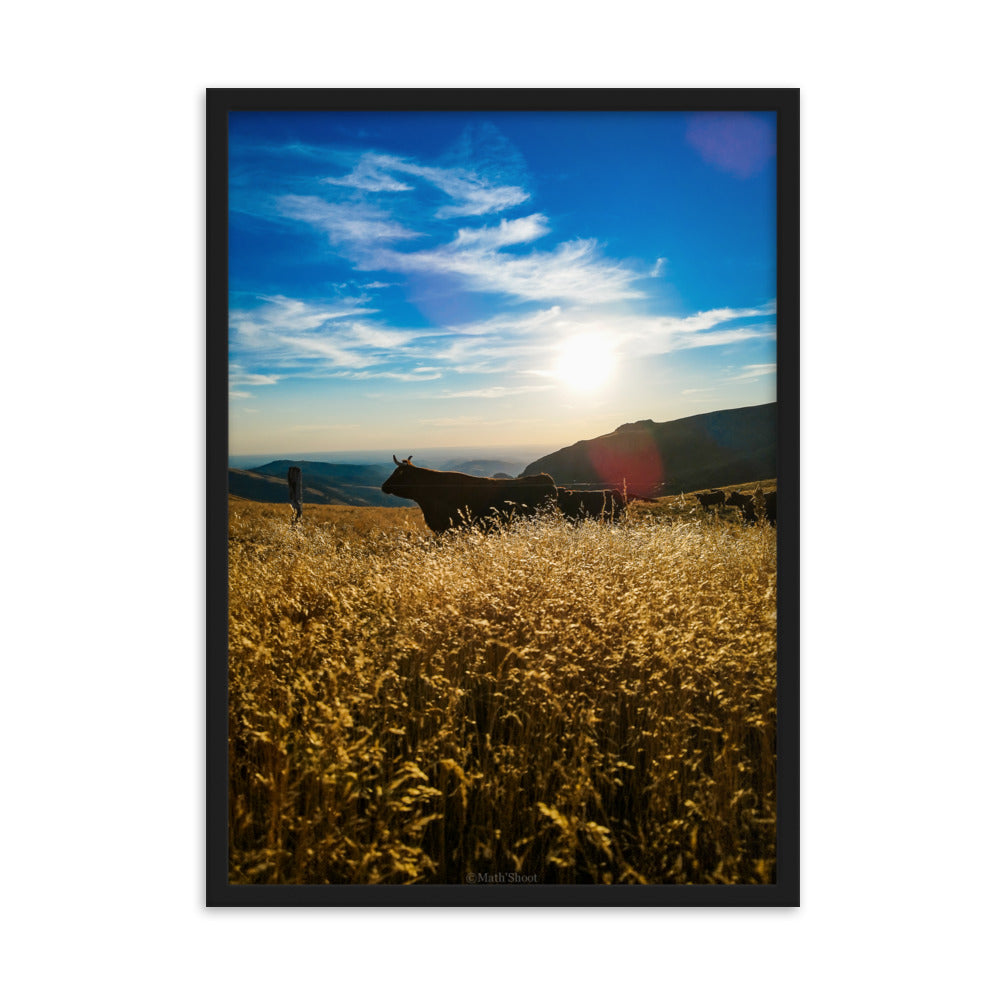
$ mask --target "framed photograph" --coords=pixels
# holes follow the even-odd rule
[[[428,906],[794,906],[799,896],[799,380],[799,94],[797,90],[232,90],[207,91],[207,901],[208,905]]]

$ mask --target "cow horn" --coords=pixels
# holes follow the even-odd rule
[[[399,462],[394,453],[393,456],[393,460],[394,462],[397,466],[402,464],[403,463]]]
[[[409,462],[411,461],[413,456],[411,454],[406,461]]]

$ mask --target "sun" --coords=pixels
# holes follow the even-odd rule
[[[616,363],[615,353],[609,344],[600,337],[592,335],[582,335],[573,338],[563,344],[556,359],[554,372],[556,376],[572,388],[583,391],[595,389],[604,385],[612,376]]]

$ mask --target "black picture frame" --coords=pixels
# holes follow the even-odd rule
[[[800,870],[799,791],[799,90],[787,89],[209,89],[207,93],[207,138],[206,481],[207,485],[206,730],[206,903],[210,906],[629,906],[798,906]],[[778,536],[778,732],[777,877],[769,885],[477,885],[240,885],[228,883],[227,790],[228,390],[228,114],[237,111],[311,111],[315,110],[418,111],[460,110],[547,111],[771,111],[777,112],[777,293],[778,476],[782,486],[782,523]]]

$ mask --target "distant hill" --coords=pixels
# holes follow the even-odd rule
[[[624,478],[629,491],[650,495],[670,495],[704,489],[722,484],[776,478],[777,403],[749,407],[717,411],[666,422],[647,420],[624,424],[611,433],[564,448],[527,465],[523,475],[547,472],[561,485],[620,486]]]
[[[522,465],[507,461],[488,459],[479,459],[464,462],[442,465],[442,471],[453,471],[479,477],[502,478],[513,478],[519,475]]]
[[[249,470],[259,474],[286,479],[289,466],[295,465],[301,468],[304,482],[314,481],[328,483],[338,487],[350,485],[371,486],[380,486],[392,473],[395,467],[392,463],[371,464],[365,465],[289,460],[281,459]]]
[[[384,472],[378,480],[377,486],[354,483],[342,483],[327,476],[317,475],[314,469],[307,470],[307,466],[325,465],[326,463],[298,463],[287,461],[272,463],[267,466],[283,467],[278,474],[266,474],[256,470],[229,469],[229,493],[233,496],[248,500],[272,503],[288,503],[287,468],[293,464],[298,464],[303,470],[303,502],[319,504],[341,504],[353,506],[414,507],[414,502],[382,493],[379,486],[390,473]]]

